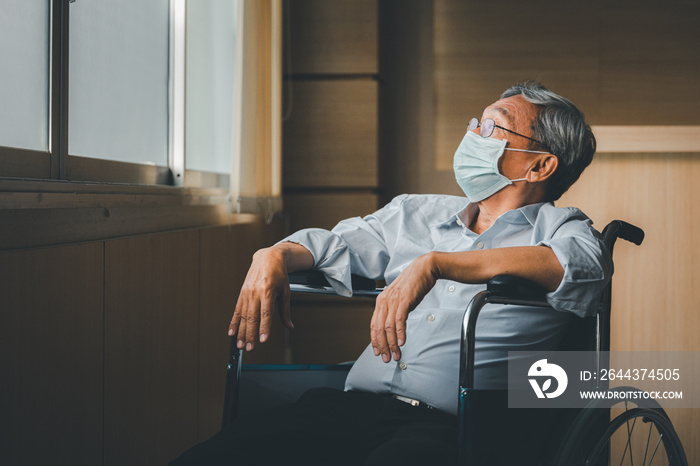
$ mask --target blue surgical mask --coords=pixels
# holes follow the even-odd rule
[[[469,130],[456,150],[454,158],[454,169],[457,182],[471,202],[479,202],[487,198],[516,181],[523,181],[527,178],[510,180],[501,174],[498,169],[498,162],[504,151],[508,141],[489,137],[485,138]],[[515,151],[530,152],[540,152],[518,149],[506,149]]]

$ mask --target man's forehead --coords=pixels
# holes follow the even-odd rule
[[[499,114],[507,120],[508,122],[513,123],[515,118],[513,113],[505,106],[498,104],[502,101],[499,101],[485,108],[482,112],[485,116],[488,111],[491,117],[493,113]]]
[[[531,121],[537,115],[537,107],[525,99],[520,95],[516,95],[495,102],[484,109],[484,117],[499,117],[512,124],[516,124],[517,120],[522,120],[526,122]]]

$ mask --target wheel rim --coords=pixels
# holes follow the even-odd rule
[[[625,411],[613,420],[587,459],[586,466],[616,465],[625,466],[654,466],[658,465],[679,466],[686,466],[687,462],[680,442],[671,424],[664,415],[652,409],[636,408]]]

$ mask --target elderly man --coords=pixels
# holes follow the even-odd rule
[[[287,327],[292,328],[287,273],[312,268],[323,272],[337,293],[350,295],[350,273],[387,281],[388,286],[378,297],[371,323],[371,342],[349,373],[345,391],[322,389],[308,391],[296,404],[243,420],[182,456],[181,460],[201,464],[273,464],[280,460],[288,464],[455,464],[457,381],[461,320],[465,304],[491,278],[502,273],[526,278],[549,290],[547,298],[553,309],[494,306],[482,311],[476,339],[476,387],[506,388],[507,350],[555,350],[570,317],[592,315],[597,298],[610,277],[610,260],[588,218],[576,208],[557,208],[553,204],[578,178],[595,153],[595,139],[581,112],[572,103],[537,83],[529,82],[513,86],[483,112],[481,120],[473,118],[453,160],[456,180],[468,198],[438,195],[401,195],[373,215],[341,221],[333,230],[305,229],[254,255],[229,328],[229,334],[237,339],[238,347],[250,351],[270,338],[271,318],[278,312]]]

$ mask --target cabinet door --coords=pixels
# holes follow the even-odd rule
[[[197,441],[198,263],[198,232],[194,230],[109,241],[105,243],[105,465],[146,464],[165,464]]]
[[[0,448],[3,464],[22,465],[55,464],[98,465],[102,460],[103,292],[103,243],[92,243],[84,245],[0,253],[0,368]]]

